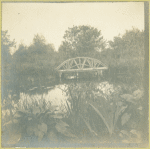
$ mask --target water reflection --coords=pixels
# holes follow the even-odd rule
[[[75,84],[75,81],[71,80],[72,81],[68,81],[67,84],[62,84],[53,86],[49,86],[45,87],[46,86],[41,86],[41,88],[35,87],[34,87],[30,89],[24,93],[20,93],[20,98],[18,104],[19,107],[22,108],[25,106],[28,108],[34,103],[37,103],[37,105],[41,105],[41,107],[44,100],[46,103],[47,108],[50,108],[49,105],[52,105],[58,108],[56,109],[59,110],[61,106],[64,106],[69,98],[68,92],[68,88],[72,87],[74,86],[83,88],[82,87],[82,85],[84,85],[88,87],[91,83],[90,81],[86,81],[86,83],[83,79],[81,83],[77,82]],[[98,96],[98,95],[101,96],[100,91],[104,94],[109,95],[115,91],[113,85],[108,83],[107,81],[98,83],[98,82],[94,81],[96,82],[92,82],[92,84],[94,84],[96,88],[97,89],[91,88],[90,87],[91,92],[92,90],[94,94]],[[86,90],[84,87],[82,90],[84,93],[84,89],[86,92]],[[39,91],[40,89],[40,93]]]
[[[37,105],[43,106],[42,104],[44,100],[46,103],[46,105],[47,109],[51,107],[51,105],[57,107],[57,111],[59,108],[59,107],[63,105],[66,101],[68,97],[66,94],[67,85],[63,84],[65,85],[59,85],[48,87],[44,87],[44,85],[41,93],[38,92],[38,88],[36,87],[32,88],[28,90],[28,94],[27,92],[25,93],[20,93],[20,99],[18,103],[19,107],[25,107],[23,106],[27,105],[27,108],[31,106],[34,102],[34,104],[37,103]]]

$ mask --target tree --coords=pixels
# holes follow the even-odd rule
[[[9,34],[8,36],[8,31],[6,30],[7,31],[2,31],[2,42],[1,40],[2,48],[2,52],[1,50],[2,56],[2,67],[3,67],[9,63],[11,63],[11,59],[12,57],[10,53],[11,48],[15,47],[15,40],[11,41],[10,38]]]
[[[124,63],[125,65],[124,60],[132,65],[141,65],[143,63],[144,55],[144,32],[139,30],[135,28],[131,29],[133,30],[127,30],[125,34],[121,37],[114,37],[114,41],[110,41],[109,43],[111,48],[112,48],[114,52],[114,56],[113,56],[118,62],[116,63]]]
[[[133,81],[129,81],[133,83],[134,80],[136,80],[136,85],[138,81],[139,83],[143,80],[139,81],[139,80],[143,78],[144,64],[144,32],[139,30],[139,29],[134,28],[130,30],[125,31],[127,32],[121,36],[116,36],[113,41],[109,41],[109,45],[110,47],[108,49],[101,52],[101,59],[104,59],[106,63],[110,66],[111,69],[117,71],[115,72],[127,74],[128,79],[129,77]],[[111,73],[112,75],[112,72]]]
[[[102,51],[105,47],[105,42],[101,34],[101,31],[97,31],[99,30],[95,28],[90,26],[86,26],[82,25],[84,26],[75,26],[71,28],[70,28],[66,31],[64,36],[64,40],[59,48],[59,53],[66,58],[72,57],[83,56],[91,56],[95,55],[95,52],[98,51],[98,52]]]
[[[15,40],[11,41],[10,38],[9,34],[8,36],[8,31],[2,31],[1,46],[1,52],[2,56],[1,54],[2,62],[1,60],[2,64],[2,96],[3,96],[2,98],[6,97],[8,94],[9,89],[10,91],[10,87],[12,79],[11,79],[13,74],[12,73],[12,57],[10,53],[11,48],[14,48],[16,43],[15,44]]]
[[[33,39],[32,44],[28,47],[22,44],[20,44],[18,50],[14,53],[13,57],[15,62],[17,75],[18,77],[16,78],[20,78],[18,81],[19,84],[27,87],[30,86],[34,82],[30,80],[36,80],[37,84],[38,82],[41,83],[43,79],[47,79],[48,76],[52,75],[54,66],[55,64],[55,57],[56,53],[53,45],[51,44],[46,43],[46,42],[45,38],[41,35],[37,35],[39,34],[35,35]],[[44,84],[44,81],[43,82]]]
[[[34,69],[36,69],[36,71],[39,71],[43,73],[43,69],[45,71],[44,73],[48,72],[48,73],[52,72],[53,67],[55,64],[54,57],[55,59],[55,49],[53,45],[54,44],[47,44],[45,39],[44,37],[37,34],[37,36],[36,34],[33,40],[33,42],[28,48],[28,55],[30,55],[29,58],[32,64]]]

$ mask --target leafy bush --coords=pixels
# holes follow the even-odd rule
[[[141,134],[140,127],[141,129],[142,114],[143,116],[142,106],[143,94],[142,90],[136,90],[131,94],[123,94],[123,90],[120,86],[116,86],[116,87],[112,85],[107,82],[103,82],[99,84],[95,84],[90,83],[88,84],[84,83],[80,84],[71,84],[68,88],[68,93],[70,96],[66,105],[66,109],[68,110],[68,123],[74,131],[78,137],[82,136],[84,130],[86,129],[89,133],[85,134],[95,137],[100,137],[105,135],[111,139],[115,136],[117,136],[118,141],[121,139],[123,143],[124,138],[120,134],[123,132],[128,132],[131,137],[133,132],[137,132],[137,134]],[[139,141],[139,135],[135,135],[131,141]]]
[[[66,139],[70,137],[75,137],[71,132],[70,128],[69,130],[69,126],[63,119],[63,114],[57,111],[55,106],[52,106],[49,102],[49,104],[45,102],[45,100],[41,98],[40,100],[36,99],[32,99],[32,101],[28,102],[27,98],[21,100],[16,104],[12,103],[11,105],[13,110],[14,111],[12,115],[9,114],[7,123],[5,119],[7,114],[3,115],[3,120],[5,120],[5,123],[3,123],[3,129],[4,135],[2,136],[5,136],[10,139],[2,141],[7,144],[15,144],[23,138],[29,136],[31,136],[36,138],[40,141],[45,138],[49,138],[50,141],[55,141],[61,137],[59,136],[64,136],[63,139]],[[8,109],[5,113],[7,113]]]

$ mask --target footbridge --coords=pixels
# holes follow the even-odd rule
[[[87,57],[75,57],[77,58],[72,58],[65,61],[59,65],[56,69],[56,71],[60,72],[59,73],[60,79],[62,74],[62,73],[71,72],[76,72],[78,76],[78,72],[94,71],[97,72],[98,76],[99,76],[100,73],[102,75],[103,70],[108,69],[108,67],[103,63],[99,60],[93,58]]]

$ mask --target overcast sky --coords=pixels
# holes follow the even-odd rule
[[[63,40],[63,36],[68,27],[73,27],[73,25],[90,25],[99,29],[102,33],[104,39],[108,40],[112,40],[114,36],[125,33],[125,29],[126,30],[132,29],[132,26],[144,31],[144,2],[99,2],[83,3],[76,3],[2,3],[2,30],[8,30],[8,35],[9,33],[11,39],[15,39],[18,44],[23,43],[28,46],[32,41],[35,34],[42,34],[45,38],[48,43],[53,43],[56,50],[57,50]]]

